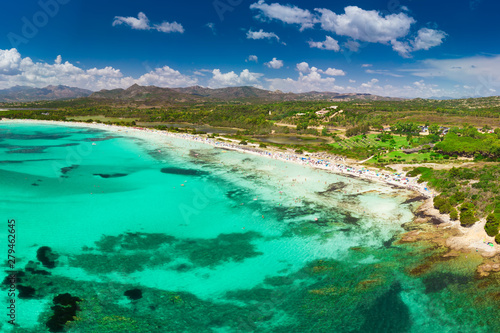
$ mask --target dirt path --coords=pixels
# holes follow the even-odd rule
[[[416,163],[414,164],[392,164],[385,166],[387,167],[395,170],[398,172],[403,172],[404,167],[405,168],[426,167],[432,168],[436,170],[448,170],[454,167],[458,168],[463,167],[469,167],[475,165],[477,165],[477,163],[463,163],[459,164],[455,163],[444,164],[432,163]]]

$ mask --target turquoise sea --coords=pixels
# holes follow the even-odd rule
[[[407,191],[262,157],[230,151],[172,137],[150,140],[125,129],[120,132],[81,127],[0,122],[0,215],[4,223],[0,231],[5,262],[7,258],[8,220],[15,220],[16,327],[10,326],[6,310],[0,325],[1,332],[387,332],[500,332],[499,316],[500,292],[497,275],[478,280],[474,272],[480,260],[472,255],[443,259],[447,249],[431,243],[400,244],[400,235],[410,228],[418,202],[410,202],[414,194]],[[9,282],[3,281],[1,298],[7,307]]]

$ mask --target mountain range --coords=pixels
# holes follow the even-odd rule
[[[8,89],[0,90],[0,102],[8,103],[13,102],[20,102],[43,101],[72,99],[90,96],[93,91],[60,85],[56,86],[50,85],[44,88],[38,88],[23,86],[16,86]]]
[[[248,86],[213,89],[199,86],[180,88],[165,88],[153,86],[140,86],[136,84],[126,89],[103,90],[96,92],[84,89],[60,85],[56,86],[50,85],[44,88],[38,88],[23,86],[17,86],[0,91],[0,103],[7,103],[66,100],[72,100],[82,98],[87,98],[91,101],[104,102],[110,102],[116,104],[123,104],[132,103],[148,105],[159,105],[177,103],[210,102],[266,102],[291,101],[338,100],[402,100],[398,98],[383,97],[369,94],[351,93],[342,94],[333,92],[319,92],[315,91],[303,93],[286,93],[279,91],[271,91]]]
[[[136,84],[126,89],[101,90],[89,96],[90,99],[123,102],[129,101],[140,102],[147,104],[159,104],[177,102],[204,102],[211,101],[215,102],[219,101],[262,102],[285,101],[335,100],[402,100],[398,98],[383,97],[374,95],[354,93],[343,94],[331,92],[318,92],[314,91],[305,93],[286,93],[279,91],[270,91],[249,86],[221,88],[213,89],[199,86],[195,86],[183,88],[163,88],[152,86],[140,86]]]

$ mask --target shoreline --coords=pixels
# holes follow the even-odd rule
[[[407,177],[405,172],[391,174],[386,171],[376,171],[363,167],[359,168],[346,164],[344,158],[336,157],[333,161],[325,158],[321,159],[309,156],[299,155],[289,151],[282,151],[275,149],[264,149],[253,146],[243,147],[236,142],[238,140],[220,141],[197,135],[182,133],[175,133],[153,129],[137,127],[131,127],[94,123],[67,122],[23,119],[2,119],[1,123],[26,123],[101,129],[115,133],[125,133],[142,139],[154,141],[165,137],[169,137],[206,144],[216,148],[240,152],[297,164],[341,175],[360,179],[371,182],[382,183],[388,186],[401,188],[415,192],[417,196],[425,198],[414,212],[415,216],[414,223],[431,223],[428,221],[441,221],[438,224],[434,223],[436,229],[434,233],[444,237],[437,237],[452,251],[479,252],[484,258],[490,258],[500,253],[500,246],[494,243],[494,237],[489,237],[484,230],[484,218],[469,228],[462,227],[458,221],[451,221],[448,215],[440,214],[438,210],[434,208],[432,200],[438,193],[426,188],[426,183],[419,184],[416,177]],[[406,238],[408,242],[423,240],[413,231],[402,234],[402,241]],[[443,230],[455,229],[461,235],[445,236]],[[484,240],[491,241],[496,245],[492,247],[485,244]]]
[[[217,148],[230,150],[297,164],[323,170],[350,177],[360,178],[369,181],[377,182],[386,184],[390,186],[395,186],[416,192],[420,195],[431,198],[438,194],[428,188],[426,191],[426,183],[420,184],[416,183],[417,177],[407,177],[405,172],[395,172],[391,173],[373,168],[377,172],[365,167],[354,166],[345,163],[343,158],[338,157],[333,161],[325,158],[321,159],[305,155],[301,155],[288,151],[282,151],[275,149],[266,148],[266,149],[255,147],[250,144],[246,147],[239,145],[236,140],[225,139],[225,141],[220,141],[197,135],[182,133],[175,133],[153,129],[138,127],[130,127],[97,123],[66,122],[46,120],[16,119],[14,120],[4,118],[0,122],[7,123],[36,123],[66,126],[94,128],[117,132],[129,131],[133,134],[140,134],[164,136],[196,142],[208,145]]]

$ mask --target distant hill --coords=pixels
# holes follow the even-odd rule
[[[153,86],[140,86],[136,84],[126,89],[103,90],[96,92],[88,90],[60,85],[56,86],[48,86],[44,88],[36,88],[24,86],[16,86],[8,89],[0,90],[0,103],[32,102],[39,101],[76,100],[76,102],[89,102],[123,104],[132,103],[146,105],[160,105],[182,103],[217,102],[230,102],[259,103],[289,101],[308,101],[323,100],[340,101],[359,100],[374,101],[379,100],[396,101],[404,99],[378,96],[369,94],[351,93],[343,94],[332,92],[319,92],[315,91],[304,93],[286,93],[279,91],[271,91],[248,86],[213,89],[199,86],[180,88],[164,88]]]
[[[429,97],[426,99],[435,100],[451,100],[460,99],[464,99],[464,97],[460,98],[445,96],[436,97],[438,96],[431,96],[433,97]]]
[[[235,87],[231,87],[215,89],[207,88],[199,86],[191,86],[193,87],[179,88],[172,88],[181,93],[203,97],[224,100],[247,99],[263,99],[267,100],[272,99],[276,97],[276,93],[270,91],[257,88],[249,86]]]
[[[96,100],[104,100],[116,102],[142,102],[146,104],[161,104],[167,102],[204,102],[211,101],[215,102],[219,101],[262,102],[285,101],[335,100],[390,100],[394,101],[403,99],[397,98],[383,97],[374,95],[353,93],[345,94],[330,92],[285,93],[278,91],[270,91],[249,86],[237,87],[232,87],[213,89],[199,86],[195,86],[183,88],[162,88],[154,86],[140,86],[136,84],[127,89],[102,90],[94,93],[88,98]]]
[[[180,92],[170,88],[162,88],[154,86],[140,86],[134,83],[134,85],[126,89],[101,90],[90,95],[89,99],[119,102],[145,102],[154,103],[175,102],[189,102],[204,101],[206,98],[193,94],[188,94]]]
[[[61,85],[57,86],[50,85],[44,88],[38,88],[23,86],[16,86],[8,89],[0,90],[0,102],[4,102],[8,103],[13,102],[24,102],[39,101],[56,100],[73,99],[82,97],[86,97],[92,94],[92,91],[83,89],[65,86]]]

